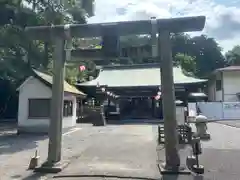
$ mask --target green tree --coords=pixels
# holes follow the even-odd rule
[[[240,45],[236,45],[238,46],[235,46],[231,49],[233,50],[228,51],[225,55],[228,65],[240,65]]]
[[[201,77],[206,77],[213,71],[218,68],[222,68],[222,67],[226,66],[227,62],[221,51],[222,51],[221,47],[218,44],[215,40],[215,39],[207,37],[206,35],[202,35],[200,36],[196,36],[188,39],[185,44],[182,44],[184,47],[181,53],[187,54],[190,56],[195,57],[196,65],[196,76]]]
[[[52,56],[53,48],[51,42],[35,41],[31,40],[24,31],[25,26],[34,26],[55,24],[59,24],[60,18],[64,18],[65,23],[85,23],[85,17],[87,14],[87,10],[83,11],[80,5],[74,0],[66,0],[65,3],[66,8],[63,8],[63,6],[56,5],[55,0],[0,0],[0,13],[1,17],[0,22],[0,78],[10,80],[14,82],[18,82],[19,80],[23,79],[30,74],[32,68],[43,70],[48,70],[52,63]],[[76,13],[78,10],[84,13]],[[26,3],[30,3],[27,6]],[[67,72],[71,71],[69,69]]]
[[[191,38],[189,35],[182,33],[173,33],[172,35],[171,33],[171,37],[172,51],[173,57],[175,57],[178,53],[182,53],[184,54],[188,53],[187,49],[189,48],[187,47]]]
[[[176,66],[181,66],[185,73],[186,73],[190,75],[193,75],[193,77],[196,73],[196,61],[195,57],[192,57],[188,55],[179,53],[174,57],[174,62]]]
[[[194,74],[198,77],[206,77],[213,71],[218,68],[225,67],[228,63],[222,53],[222,49],[221,48],[214,38],[211,38],[205,35],[198,36],[192,37],[184,33],[172,33],[171,36],[172,47],[173,61],[181,59],[184,59],[184,68]],[[151,41],[149,36],[128,36],[123,38],[121,42],[124,47],[128,46],[128,47],[132,46],[148,44],[150,50],[149,53],[149,57],[151,54]],[[132,63],[145,63],[156,62],[156,60],[150,60],[152,59],[145,60],[140,58],[132,59]],[[175,62],[176,65],[180,62]]]

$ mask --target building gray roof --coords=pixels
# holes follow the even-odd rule
[[[240,70],[240,66],[227,66],[229,67],[221,68],[220,68],[215,71],[239,71]]]
[[[52,86],[53,82],[53,77],[49,75],[36,70],[33,70],[35,74],[35,77],[45,82],[45,84],[50,85],[48,86]],[[78,95],[83,96],[83,97],[87,95],[85,94],[77,89],[77,88],[69,84],[65,81],[64,82],[64,91],[67,92]]]
[[[83,86],[96,86],[99,84],[100,86],[119,87],[129,87],[152,86],[157,86],[161,85],[160,70],[160,65],[158,64],[142,64],[138,65],[130,65],[112,66],[108,66],[102,67],[98,76],[96,79],[86,82],[78,84],[78,85]],[[182,70],[182,69],[178,67],[174,67],[173,69],[174,79],[174,83],[177,84],[181,84],[198,83],[205,82],[208,80],[203,79],[199,79],[185,75]]]
[[[219,68],[213,71],[209,76],[209,78],[210,78],[214,77],[217,73],[222,72],[238,71],[240,71],[240,66],[226,66],[228,67],[220,68]]]

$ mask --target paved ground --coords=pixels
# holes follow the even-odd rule
[[[209,123],[208,126],[208,130],[211,135],[211,140],[207,142],[202,142],[203,150],[203,154],[200,159],[201,163],[205,166],[206,170],[205,179],[210,180],[239,180],[240,174],[240,162],[238,161],[240,158],[240,146],[239,142],[240,130],[239,128],[232,127],[216,123]]]
[[[15,131],[13,128],[12,131],[8,131],[3,133],[3,129],[1,132],[0,137],[0,180],[10,180],[14,179],[18,180],[23,179],[31,174],[31,171],[26,171],[28,167],[31,157],[33,156],[36,149],[39,151],[40,159],[40,164],[46,160],[47,156],[48,139],[46,136],[26,135],[21,135],[17,136]],[[103,130],[107,130],[109,128],[104,129],[96,128],[92,128],[92,126],[86,125],[81,125],[70,131],[65,133],[63,137],[63,159],[69,159],[73,158],[84,150],[92,142],[88,139],[92,137],[90,136],[96,135]],[[31,178],[34,180],[37,178]]]
[[[108,177],[111,179],[116,179],[119,177],[130,179],[130,177],[134,177],[137,179],[141,178],[156,179],[160,178],[160,175],[156,165],[156,140],[155,136],[156,128],[150,125],[141,125],[137,126],[131,125],[126,125],[122,126],[116,126],[113,130],[108,132],[108,134],[103,133],[98,135],[97,138],[98,140],[82,153],[80,157],[74,160],[70,165],[70,166],[57,176],[55,176],[55,180],[63,176],[76,176],[81,175],[76,179],[105,179]]]
[[[223,124],[234,127],[239,128],[240,128],[240,120],[229,120],[225,121],[221,121],[217,123]]]
[[[123,179],[130,179],[130,177],[135,177],[135,179],[160,179],[160,175],[156,165],[156,126],[146,125],[112,125],[104,127],[93,127],[85,126],[81,129],[77,129],[64,135],[63,142],[63,159],[70,159],[71,163],[64,171],[56,175],[53,179],[66,180],[84,179],[93,180],[106,179],[111,180],[120,179],[120,177],[126,177]],[[212,138],[211,141],[203,142],[203,154],[200,159],[206,170],[204,177],[188,177],[184,176],[174,177],[165,177],[162,179],[169,180],[239,180],[240,174],[240,147],[239,143],[240,129],[216,123],[209,123],[208,128]],[[1,180],[10,180],[14,179],[29,180],[46,179],[47,177],[52,180],[51,176],[39,175],[34,175],[26,171],[30,158],[37,146],[39,148],[42,163],[46,158],[47,150],[47,139],[23,136],[18,137],[10,136],[9,137],[0,135],[0,168]],[[164,161],[164,149],[159,152],[160,160]],[[183,150],[181,150],[182,157],[184,163],[184,157],[188,154]]]
[[[17,132],[16,125],[17,127],[16,123],[12,122],[14,123],[0,122],[0,137],[2,135],[9,134],[13,134]]]
[[[107,136],[103,134],[97,137],[99,139],[99,143],[93,144],[76,159],[61,173],[53,178],[56,179],[72,180],[77,179],[88,179],[92,180],[103,179],[119,179],[125,177],[125,179],[131,179],[128,177],[135,177],[135,179],[161,179],[158,169],[156,167],[156,147],[156,139],[155,137],[156,131],[155,127],[144,125],[146,126],[125,126],[117,127],[112,131]],[[205,168],[206,172],[204,176],[194,176],[162,177],[162,179],[169,180],[227,180],[239,180],[240,174],[239,170],[240,165],[239,161],[240,155],[240,146],[238,143],[240,133],[240,129],[231,127],[216,123],[212,123],[208,125],[208,127],[212,137],[211,141],[203,142],[203,154],[200,159]],[[190,152],[185,150],[180,150],[180,154],[182,155],[182,162],[184,162],[186,157]],[[160,160],[164,161],[164,149],[159,154]]]

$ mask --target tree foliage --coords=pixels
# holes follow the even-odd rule
[[[226,60],[221,51],[222,51],[221,47],[219,45],[215,40],[215,39],[207,37],[206,35],[191,37],[187,35],[183,34],[174,34],[172,37],[173,50],[173,54],[174,56],[178,53],[182,53],[182,54],[190,56],[192,60],[188,62],[192,62],[191,63],[194,61],[194,66],[196,67],[191,70],[191,74],[192,73],[198,77],[204,78],[208,76],[211,72],[218,68],[219,68],[223,67],[227,65]],[[192,67],[193,65],[188,65],[186,70],[190,70],[189,66]]]
[[[236,45],[238,46],[235,46],[231,49],[233,50],[228,51],[225,55],[227,62],[229,65],[238,65],[239,67],[240,63],[240,45]]]
[[[213,38],[210,38],[205,35],[190,37],[189,35],[182,33],[176,33],[171,35],[172,48],[173,60],[175,65],[181,65],[183,69],[198,77],[204,78],[208,76],[211,72],[218,68],[220,68],[228,65],[226,58],[223,56],[221,47],[218,44]],[[126,40],[122,40],[125,47],[127,43],[130,46],[135,46],[136,42],[139,44],[147,44],[151,45],[150,37],[144,36],[143,37],[139,36],[133,36]],[[160,60],[148,59],[142,59],[136,58],[132,59],[132,63],[150,63],[159,61]]]
[[[179,53],[174,57],[174,62],[176,66],[178,66],[182,67],[185,72],[186,73],[192,76],[195,76],[196,72],[196,58],[185,54]]]
[[[202,36],[198,36],[191,38],[188,42],[190,43],[188,44],[187,45],[187,54],[196,58],[196,75],[199,77],[206,77],[213,71],[218,68],[222,68],[226,65],[226,61],[221,51],[222,50],[216,41],[212,38],[210,38],[204,35],[200,35]]]
[[[9,80],[15,83],[29,75],[31,72],[32,68],[48,71],[50,66],[51,68],[53,47],[51,43],[49,42],[38,41],[30,39],[24,31],[25,26],[35,26],[44,25],[59,24],[62,20],[66,23],[85,23],[86,11],[83,10],[75,0],[64,0],[64,6],[57,5],[54,0],[0,0],[0,14],[2,18],[0,20],[0,79]],[[71,69],[66,69],[67,77],[72,75]],[[77,71],[72,68],[73,73]]]

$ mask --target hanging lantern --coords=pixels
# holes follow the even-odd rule
[[[154,100],[159,100],[160,99],[160,95],[158,95],[154,97],[156,99]]]
[[[80,65],[82,66],[79,66],[79,70],[82,71],[86,70],[86,67],[84,65]]]

